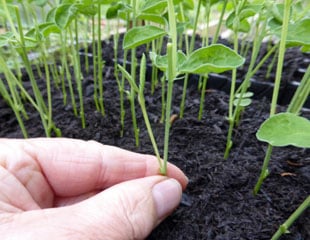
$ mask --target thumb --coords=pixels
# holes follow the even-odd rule
[[[82,217],[78,220],[82,220],[82,224],[89,223],[89,230],[96,239],[115,239],[119,240],[126,239],[143,239],[147,237],[155,226],[156,226],[176,208],[181,201],[182,187],[175,179],[171,179],[161,176],[154,176],[134,180],[118,184],[75,206],[77,211]]]
[[[63,207],[29,211],[12,214],[8,214],[4,216],[5,221],[1,223],[0,230],[1,234],[1,239],[29,239],[33,240],[38,239],[56,240],[71,239],[96,240],[116,240],[143,239],[147,237],[154,227],[158,224],[174,210],[178,205],[181,199],[182,189],[180,184],[176,180],[161,176],[153,176],[120,183],[90,198],[74,205]]]

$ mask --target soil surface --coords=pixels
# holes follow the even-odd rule
[[[272,157],[269,168],[270,174],[264,183],[258,195],[254,197],[252,192],[259,175],[267,145],[257,141],[255,134],[260,125],[268,116],[270,104],[266,98],[255,100],[245,111],[239,126],[235,129],[233,139],[234,143],[228,160],[224,160],[223,156],[226,142],[228,123],[225,118],[228,110],[228,97],[225,93],[211,89],[207,90],[202,121],[197,120],[200,96],[196,84],[191,84],[187,90],[187,98],[184,118],[178,118],[172,123],[169,153],[169,161],[181,168],[191,180],[184,194],[184,199],[178,209],[152,232],[148,239],[163,239],[167,240],[226,239],[270,239],[272,235],[277,229],[303,201],[310,194],[310,149],[300,149],[292,147],[275,148]],[[80,119],[74,116],[70,103],[64,105],[61,90],[53,86],[52,90],[53,98],[53,119],[62,132],[62,136],[66,137],[93,140],[138,152],[153,154],[153,149],[146,130],[141,112],[137,103],[137,119],[140,130],[140,146],[136,148],[132,127],[131,115],[128,100],[125,101],[125,126],[123,137],[120,137],[121,127],[120,123],[119,94],[112,64],[106,64],[104,71],[104,100],[106,116],[102,116],[96,109],[93,99],[93,81],[92,74],[83,73],[84,107],[86,118],[86,128],[82,130]],[[159,148],[163,150],[163,140],[164,126],[160,123],[161,111],[161,88],[159,84],[152,96],[149,91],[150,87],[147,83],[146,88],[146,104],[150,119]],[[12,138],[23,137],[13,112],[1,97],[0,102],[0,136]],[[290,233],[285,235],[281,239],[291,240],[310,239],[310,213],[308,209],[293,225],[290,229]],[[27,102],[25,105],[30,118],[24,122],[30,137],[45,136],[39,115]],[[172,114],[178,114],[182,90],[182,85],[175,82],[173,94],[173,109]],[[23,81],[27,89],[31,92],[29,81],[25,74]],[[44,79],[38,77],[39,88],[44,89]],[[301,114],[309,119],[310,111],[305,111]],[[285,111],[285,107],[279,107],[277,111]]]

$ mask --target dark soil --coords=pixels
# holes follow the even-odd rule
[[[177,119],[172,123],[169,153],[169,161],[180,167],[190,179],[189,184],[184,196],[183,202],[175,212],[152,232],[148,239],[162,239],[166,240],[189,239],[270,239],[272,235],[277,229],[303,201],[310,194],[310,149],[300,149],[292,147],[275,148],[269,168],[270,174],[264,183],[260,192],[257,196],[253,196],[252,191],[260,172],[266,147],[266,143],[261,143],[256,140],[255,134],[259,126],[268,116],[270,102],[266,99],[254,100],[243,114],[241,123],[234,132],[234,144],[228,160],[223,160],[228,124],[225,118],[228,108],[228,95],[208,88],[205,101],[204,114],[202,121],[197,120],[200,96],[196,86],[192,83],[187,91],[187,99],[184,119]],[[64,106],[63,99],[60,89],[53,87],[53,117],[56,124],[61,130],[63,137],[77,138],[87,140],[92,139],[103,143],[117,146],[137,152],[153,154],[153,150],[145,127],[142,115],[137,104],[137,117],[140,130],[140,146],[136,147],[133,135],[129,105],[126,100],[126,108],[124,136],[120,137],[121,126],[120,121],[118,88],[114,77],[112,64],[106,64],[104,71],[104,100],[106,115],[102,116],[96,109],[93,100],[93,80],[90,74],[84,73],[83,85],[84,89],[84,105],[87,125],[85,129],[81,129],[80,119],[74,116],[70,104]],[[156,88],[155,94],[151,96],[147,84],[146,103],[151,123],[160,149],[163,149],[163,125],[159,122],[161,115],[161,87]],[[0,136],[12,138],[23,137],[12,111],[4,101],[0,98]],[[293,240],[310,239],[310,215],[308,209],[293,225],[290,229],[290,233],[280,238]],[[30,137],[45,136],[39,116],[27,102],[26,107],[31,119],[24,121]],[[181,84],[174,84],[173,114],[178,114],[182,90]],[[23,81],[29,90],[30,88],[26,74]],[[44,79],[37,79],[44,90]],[[310,112],[304,111],[303,116],[310,118]],[[279,107],[278,111],[284,111],[286,107]]]

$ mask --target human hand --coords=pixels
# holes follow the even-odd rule
[[[154,156],[134,153],[115,147],[100,144],[94,141],[86,141],[61,138],[54,139],[46,138],[24,140],[8,139],[0,139],[0,234],[2,240],[9,239],[51,239],[55,240],[70,239],[78,240],[107,239],[115,240],[130,239],[143,239],[166,217],[177,207],[180,201],[182,192],[187,184],[187,179],[181,170],[172,164],[168,164],[168,177],[158,175],[158,162]]]

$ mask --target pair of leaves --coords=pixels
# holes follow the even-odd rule
[[[208,47],[201,48],[195,51],[187,57],[182,53],[178,53],[178,63],[179,68],[177,71],[180,73],[186,73],[207,74],[211,72],[219,73],[236,68],[242,65],[245,60],[233,50],[223,45],[219,44],[215,44]],[[165,30],[155,26],[147,25],[149,26],[144,26],[136,27],[131,29],[125,34],[123,44],[123,49],[130,49],[147,43],[155,39],[167,34]],[[158,67],[163,70],[167,68],[167,56],[155,56],[153,52],[152,59],[154,60],[153,63]]]
[[[258,140],[262,141],[267,142],[271,145],[280,147],[285,146],[292,145],[297,147],[310,148],[310,121],[307,119],[296,115],[292,113],[287,112],[285,113],[280,113],[273,116],[266,120],[260,127],[256,134]]]
[[[251,97],[254,95],[253,92],[245,92],[242,96],[241,94],[237,94],[236,93],[235,98],[233,102],[234,106],[238,106],[238,105],[242,107],[244,107],[249,106],[252,102]]]

